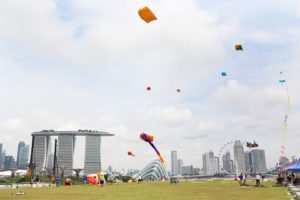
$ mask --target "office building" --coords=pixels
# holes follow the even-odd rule
[[[16,167],[15,165],[15,161],[13,157],[14,156],[5,156],[4,165],[4,171],[7,171]]]
[[[208,151],[210,152],[207,152],[202,155],[203,167],[203,173],[204,175],[208,175],[209,174],[210,166],[210,158],[213,158],[214,157],[214,153],[212,151]]]
[[[89,174],[99,172],[101,169],[101,156],[100,151],[101,137],[99,136],[86,136],[85,147],[85,155],[84,170],[84,174]]]
[[[260,149],[255,149],[251,150],[253,161],[252,166],[253,164],[253,170],[252,172],[256,173],[256,172],[260,173],[264,173],[267,172],[266,161],[265,155],[265,151]]]
[[[193,175],[193,165],[189,165],[191,166],[182,166],[182,174],[183,176],[188,175]]]
[[[251,172],[252,164],[252,156],[251,152],[247,151],[246,150],[244,154],[245,158],[245,168],[247,172]]]
[[[211,175],[213,175],[219,173],[220,173],[220,167],[219,158],[217,157],[213,157],[208,161],[210,161],[208,173],[206,174]]]
[[[27,169],[28,164],[29,152],[29,145],[24,145],[23,147],[23,145],[19,148],[18,153],[17,168],[20,169]]]
[[[182,175],[183,159],[182,161],[182,159],[178,159],[177,162],[178,171],[178,175]]]
[[[172,175],[176,175],[178,174],[178,170],[177,155],[177,151],[171,151],[171,171]]]
[[[233,149],[234,153],[234,163],[236,166],[236,173],[244,173],[246,171],[245,164],[245,158],[243,144],[238,140],[236,141],[235,141]]]

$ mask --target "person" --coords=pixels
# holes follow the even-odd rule
[[[243,185],[246,185],[246,176],[247,178],[246,171],[243,175]]]
[[[256,174],[256,186],[259,187],[260,185],[260,180],[261,178],[259,174],[257,172]]]
[[[139,185],[142,181],[142,178],[140,174],[139,174],[138,179],[138,183]]]
[[[55,180],[56,186],[57,187],[61,186],[60,185],[60,177],[58,175]]]
[[[40,178],[40,176],[39,175],[36,175],[35,181],[38,187],[39,184]]]
[[[242,185],[243,179],[243,174],[241,172],[239,176],[238,175],[240,185]]]
[[[102,170],[100,173],[100,184],[103,188],[105,180],[105,176]]]

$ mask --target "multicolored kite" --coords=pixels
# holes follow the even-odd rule
[[[242,45],[240,44],[236,44],[235,46],[235,50],[238,51],[242,51],[243,49]]]
[[[153,142],[154,138],[155,137],[145,133],[141,133],[140,135],[140,139],[141,139],[146,142],[148,142],[155,151],[159,158],[162,163],[165,164],[164,160],[160,153],[157,149],[152,142]]]

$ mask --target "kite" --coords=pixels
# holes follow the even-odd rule
[[[87,177],[87,181],[93,185],[97,185],[99,181],[99,175],[97,174],[90,174],[85,177]]]
[[[128,151],[128,156],[132,156],[135,157],[135,155],[130,151]]]
[[[240,44],[236,44],[235,46],[235,50],[238,51],[242,51],[243,49],[242,45]]]
[[[177,92],[180,93],[182,91],[179,89],[177,89]]]
[[[286,137],[286,133],[288,125],[287,126],[288,115],[290,111],[291,104],[291,100],[288,89],[288,86],[286,85],[285,90],[287,98],[287,107],[286,112],[284,116],[283,125],[281,133],[282,137],[281,145],[281,149],[280,154],[281,152],[281,158],[285,157],[285,149]],[[278,81],[281,85],[285,85],[286,83],[286,80],[284,79],[282,79]],[[284,73],[280,72],[281,75]],[[283,166],[279,166],[282,168],[283,168]]]
[[[246,142],[246,146],[249,148],[255,148],[260,146],[254,141],[254,143]]]
[[[146,142],[148,142],[155,151],[159,158],[162,163],[165,164],[164,160],[160,153],[157,149],[152,142],[153,142],[154,138],[155,137],[145,133],[141,133],[140,135],[140,139],[141,139]]]
[[[225,72],[221,72],[221,76],[225,77],[226,75],[227,77],[227,73]]]
[[[147,91],[151,91],[151,87],[149,86],[145,89],[147,89]]]
[[[147,23],[148,23],[154,20],[158,20],[157,19],[153,12],[146,6],[147,7],[141,8],[138,10],[138,13],[141,18],[142,19]]]

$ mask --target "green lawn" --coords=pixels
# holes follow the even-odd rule
[[[250,181],[247,183],[252,186],[240,187],[236,181],[183,181],[176,185],[171,185],[167,182],[157,182],[137,184],[138,183],[130,183],[115,185],[106,185],[105,187],[84,185],[72,186],[51,187],[37,188],[11,189],[4,189],[0,190],[0,199],[3,200],[15,199],[34,200],[101,200],[180,200],[184,199],[193,200],[239,200],[237,199],[246,200],[288,200],[292,198],[287,195],[287,190],[283,187],[275,187],[273,182],[264,182],[264,187],[257,188],[253,186],[254,182]],[[25,192],[25,195],[19,196],[14,195],[19,191]]]

